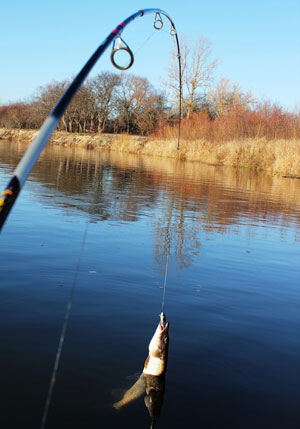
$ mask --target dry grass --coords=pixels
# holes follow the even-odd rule
[[[294,140],[290,141],[284,140],[268,141],[264,139],[249,139],[241,141],[235,140],[218,144],[205,142],[206,141],[183,142],[181,151],[182,157],[187,160],[192,161],[199,161],[208,164],[251,168],[273,172],[298,176],[300,175],[300,140]]]
[[[180,145],[180,150],[177,150],[177,139],[166,140],[155,138],[138,137],[129,135],[116,135],[106,134],[102,135],[72,134],[61,132],[55,132],[51,138],[50,142],[55,145],[101,150],[116,151],[122,153],[149,155],[161,157],[167,157],[199,162],[206,164],[251,168],[268,171],[272,173],[293,176],[300,176],[300,140],[267,140],[263,138],[225,141],[220,143],[210,142],[203,140],[181,140]],[[0,129],[0,139],[29,143],[38,132],[34,130],[14,130]]]
[[[177,144],[176,140],[165,142],[161,140],[149,140],[145,146],[141,153],[159,156],[166,156],[178,158],[189,161],[195,161],[207,164],[251,168],[262,170],[285,175],[300,176],[300,140],[293,140],[289,141],[285,140],[268,141],[264,139],[249,139],[241,141],[235,140],[216,144],[202,140],[190,141],[183,140],[180,144],[180,151],[176,149]]]

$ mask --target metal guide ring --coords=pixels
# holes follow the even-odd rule
[[[153,22],[153,26],[156,30],[160,30],[162,29],[164,24],[163,23],[163,22],[159,13],[156,13],[156,14],[155,18]]]
[[[176,30],[174,26],[172,26],[170,30],[170,34],[171,36],[175,36],[176,34]]]
[[[114,66],[115,67],[120,70],[128,70],[132,65],[134,61],[134,56],[128,45],[120,38],[118,38],[119,43],[118,47],[115,48],[115,40],[113,46],[113,47],[110,58],[111,58],[111,61]],[[120,51],[121,50],[125,51],[129,54],[130,58],[129,64],[126,66],[122,66],[116,63],[114,56],[115,56],[116,52]],[[121,42],[125,43],[123,44],[125,45],[121,45]]]

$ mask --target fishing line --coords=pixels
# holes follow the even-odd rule
[[[134,51],[135,55],[143,48],[146,44],[156,33],[157,32],[153,30],[152,32],[146,40]]]
[[[161,312],[163,313],[165,301],[166,282],[167,280],[168,264],[168,259],[169,255],[167,255],[165,270],[164,283],[163,291],[162,304]]]
[[[49,410],[51,404],[53,393],[54,388],[57,376],[57,373],[60,361],[65,338],[71,312],[75,290],[77,284],[78,272],[79,274],[81,259],[83,254],[88,228],[89,222],[87,218],[81,245],[77,263],[75,270],[72,287],[71,290],[65,313],[62,327],[56,354],[54,365],[49,385],[41,422],[40,429],[45,429],[46,424]]]

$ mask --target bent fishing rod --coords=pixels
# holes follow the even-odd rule
[[[113,43],[111,55],[111,60],[114,66],[121,70],[127,70],[132,66],[134,59],[133,54],[129,47],[121,37],[124,28],[134,20],[147,14],[156,14],[153,23],[154,30],[161,30],[163,27],[162,15],[167,18],[171,26],[170,32],[171,36],[175,37],[177,50],[179,78],[179,103],[178,126],[178,138],[177,149],[179,149],[181,122],[182,88],[182,82],[181,61],[179,41],[175,25],[167,13],[160,9],[153,8],[140,10],[128,17],[115,28],[99,46],[71,83],[63,94],[42,125],[38,133],[27,150],[14,171],[13,176],[5,189],[2,193],[0,199],[0,232],[27,178],[38,159],[39,156],[68,106],[89,73],[98,60],[111,43]],[[115,54],[121,50],[126,51],[129,55],[129,64],[125,66],[118,65],[115,59]]]

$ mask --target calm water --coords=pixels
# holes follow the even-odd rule
[[[78,267],[73,304],[48,418],[47,428],[150,428],[150,418],[142,397],[118,412],[111,406],[135,381],[142,369],[161,308],[166,255],[170,254],[164,311],[170,323],[170,346],[163,407],[156,428],[256,428],[300,428],[300,284],[300,181],[251,174],[241,170],[205,166],[168,160],[49,147],[43,154],[21,194],[0,236],[1,280],[0,287],[1,401],[0,428],[39,428],[67,304]],[[0,186],[4,187],[24,150],[24,146],[0,141]]]

